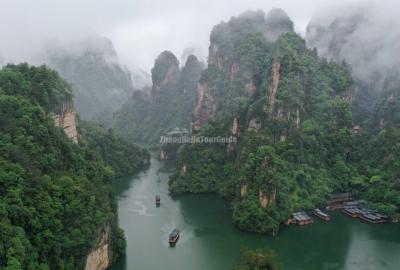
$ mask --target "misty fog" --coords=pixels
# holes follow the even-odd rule
[[[2,21],[0,25],[0,56],[1,62],[16,62],[27,61],[35,63],[41,62],[40,54],[52,46],[63,45],[70,48],[76,42],[91,36],[100,35],[111,39],[122,63],[133,69],[143,69],[149,73],[156,57],[164,50],[170,50],[180,58],[189,51],[196,53],[200,59],[205,59],[208,52],[209,35],[213,26],[221,21],[237,15],[249,9],[255,10],[261,9],[267,12],[275,6],[284,9],[295,23],[295,30],[303,35],[310,20],[318,11],[326,9],[330,10],[332,6],[353,4],[366,1],[348,0],[335,1],[335,5],[328,0],[306,0],[301,2],[288,0],[273,0],[269,1],[259,0],[241,0],[237,1],[221,0],[215,1],[177,0],[165,1],[159,0],[141,1],[115,0],[117,1],[96,0],[82,1],[78,0],[64,1],[38,0],[29,1],[17,0],[6,0],[0,2],[0,17]]]

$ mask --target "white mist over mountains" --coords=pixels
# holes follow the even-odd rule
[[[375,1],[360,5],[355,5],[343,7],[339,7],[332,10],[326,10],[319,13],[312,19],[307,29],[307,42],[310,47],[317,47],[320,55],[338,61],[345,61],[352,66],[353,74],[359,79],[365,82],[373,80],[376,75],[386,76],[386,74],[394,72],[399,72],[400,62],[399,51],[400,53],[400,20],[398,14],[400,7],[400,3],[393,1]]]
[[[240,0],[236,1],[222,0],[217,1],[175,0],[166,1],[160,0],[139,1],[117,0],[113,1],[99,0],[76,0],[64,1],[42,0],[2,0],[0,4],[0,38],[0,63],[15,62],[27,62],[38,64],[45,62],[47,52],[61,51],[78,54],[85,51],[85,45],[91,48],[105,44],[97,43],[101,35],[111,40],[118,57],[109,57],[113,61],[118,61],[129,68],[134,74],[149,72],[154,63],[154,59],[164,50],[170,50],[179,58],[182,65],[189,54],[195,54],[205,62],[208,54],[209,36],[213,26],[245,11],[261,9],[267,12],[276,6],[285,10],[294,22],[296,31],[305,37],[307,25],[323,27],[325,33],[316,38],[316,28],[309,27],[307,38],[310,46],[317,46],[321,55],[339,60],[345,59],[353,66],[355,74],[361,78],[367,77],[376,69],[389,69],[398,64],[397,53],[400,47],[400,20],[396,14],[399,6],[396,1],[340,0],[334,2],[327,0],[306,0],[302,1],[276,0]],[[334,38],[340,35],[341,41]],[[343,44],[335,46],[339,42]]]

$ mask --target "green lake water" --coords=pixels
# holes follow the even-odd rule
[[[110,270],[219,270],[230,269],[238,255],[242,246],[253,248],[272,247],[278,254],[285,270],[400,270],[400,226],[393,224],[367,224],[338,213],[332,213],[332,221],[324,222],[314,218],[315,224],[304,227],[291,226],[283,228],[277,237],[240,232],[231,224],[231,213],[227,202],[215,195],[198,195],[182,196],[174,199],[169,196],[167,187],[169,172],[163,169],[164,163],[152,158],[150,168],[130,179],[126,179],[119,184],[119,225],[124,229],[127,241],[126,256],[116,263]],[[175,248],[170,248],[168,244],[168,234],[175,228],[181,229],[181,236]],[[158,193],[161,197],[161,207],[155,208],[155,197]]]

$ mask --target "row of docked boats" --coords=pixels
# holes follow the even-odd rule
[[[389,221],[389,217],[381,214],[368,208],[364,207],[362,203],[348,203],[344,205],[343,212],[348,215],[354,218],[359,218],[365,221],[372,223],[385,223]]]
[[[175,246],[179,239],[180,232],[179,230],[175,228],[169,235],[168,239],[170,247],[171,246]],[[155,201],[156,207],[160,207],[161,203],[161,199],[159,195],[156,195],[155,197]]]
[[[361,200],[344,200],[343,196],[339,198],[342,200],[340,203],[336,202],[335,203],[333,208],[332,205],[328,205],[327,209],[332,210],[339,210],[348,215],[354,218],[359,218],[367,222],[374,223],[384,223],[389,222],[389,217],[381,214],[368,208],[364,207],[365,201]],[[294,224],[302,226],[305,225],[312,224],[313,222],[312,218],[304,211],[293,213],[286,223],[287,224]],[[327,221],[331,219],[329,215],[320,209],[317,208],[313,210],[310,212],[322,220]]]

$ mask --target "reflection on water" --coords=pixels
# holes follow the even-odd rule
[[[348,252],[346,256],[345,269],[364,270],[387,269],[394,269],[390,267],[396,265],[398,270],[399,268],[400,243],[377,238],[378,239],[374,239],[375,234],[365,227],[353,231],[349,245]],[[379,256],[375,255],[379,254]]]
[[[333,213],[333,222],[323,222],[315,219],[315,223],[307,227],[295,227],[283,228],[280,234],[276,237],[240,232],[231,225],[231,214],[228,204],[216,195],[182,196],[174,199],[169,196],[167,186],[170,169],[164,169],[159,161],[152,159],[151,168],[132,179],[122,179],[119,185],[119,218],[121,227],[125,230],[128,245],[126,256],[110,269],[115,270],[146,270],[150,269],[181,270],[217,270],[230,269],[239,252],[241,245],[254,248],[271,247],[277,251],[286,270],[378,270],[383,269],[394,270],[400,269],[400,229],[398,225],[384,224],[376,225],[366,224],[338,213]],[[175,248],[169,248],[168,235],[175,228],[181,230],[180,238]],[[161,205],[158,209],[155,205],[155,195],[161,195]]]

